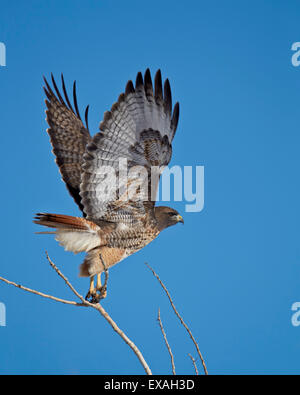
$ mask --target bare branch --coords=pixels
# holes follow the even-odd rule
[[[170,355],[171,360],[172,368],[173,375],[176,375],[175,367],[174,358],[172,351],[167,339],[165,331],[163,327],[160,315],[160,308],[158,311],[158,320],[160,328],[164,338],[165,343],[167,347],[168,351]]]
[[[191,359],[194,366],[195,371],[196,375],[200,374],[198,372],[198,370],[195,359],[193,357],[191,354],[188,354]]]
[[[198,345],[191,331],[187,325],[183,320],[181,316],[178,312],[175,306],[168,290],[154,270],[148,263],[145,263],[147,267],[151,270],[153,274],[159,282],[162,287],[167,295],[171,305],[176,315],[180,321],[181,323],[187,331],[193,342],[196,348],[198,354],[202,363],[205,374],[208,375],[208,373],[206,365],[203,357],[201,353]]]
[[[125,342],[133,351],[135,353],[143,367],[145,371],[150,376],[152,373],[142,354],[135,344],[132,342],[118,326],[101,305],[100,303],[91,303],[85,300],[83,296],[79,294],[76,290],[67,279],[50,259],[47,253],[46,254],[47,258],[50,264],[54,269],[60,277],[62,277],[68,286],[73,292],[84,304],[97,310],[106,320],[111,326],[114,330]],[[108,271],[103,260],[102,255],[100,255],[103,265],[105,269],[106,277],[106,285],[107,283],[108,275]]]
[[[66,304],[77,306],[91,307],[97,310],[105,319],[109,323],[113,329],[133,351],[139,360],[145,371],[148,375],[152,375],[151,369],[146,362],[142,354],[138,348],[117,325],[115,322],[100,304],[101,303],[94,304],[87,301],[84,298],[72,285],[69,281],[62,273],[52,261],[49,256],[47,252],[46,253],[47,259],[51,266],[56,272],[65,282],[66,284],[76,296],[80,299],[82,303],[79,303],[54,297],[55,296],[45,294],[40,292],[23,286],[19,284],[17,284],[2,277],[0,277],[0,280],[8,284],[16,287],[23,290],[40,296],[49,299]],[[106,277],[107,275],[107,268],[106,271]]]
[[[65,282],[66,284],[77,297],[81,300],[83,304],[89,306],[88,302],[85,300],[83,296],[79,294],[71,284],[69,281],[62,273],[52,261],[49,256],[46,250],[46,257],[51,266],[56,272]]]
[[[58,298],[51,295],[45,294],[41,292],[31,289],[21,285],[8,280],[2,277],[0,277],[0,281],[2,281],[10,285],[12,285],[18,288],[23,290],[40,296],[45,298],[49,299],[66,304],[77,306],[84,306],[87,304],[78,303],[74,301],[71,301]]]
[[[91,304],[91,308],[92,307],[99,311],[99,312],[107,321],[112,327],[120,336],[130,348],[131,348],[138,358],[144,369],[147,374],[148,375],[152,375],[151,369],[150,369],[143,356],[139,349],[137,347],[125,334],[117,325],[108,314],[101,305],[102,304],[99,303],[95,304]]]

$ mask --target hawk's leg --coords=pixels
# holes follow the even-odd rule
[[[104,285],[102,285],[101,280],[101,274],[97,274],[97,278],[96,287],[94,285],[94,279],[95,275],[90,278],[90,287],[85,299],[89,301],[91,303],[99,303],[100,300],[105,298],[107,295],[107,281],[105,281]]]
[[[100,293],[96,296],[99,298],[98,300],[106,298],[107,294],[107,290],[108,274],[108,270],[101,253],[100,254],[100,259],[103,266],[104,271],[105,275],[105,280],[103,285],[102,286],[101,277],[101,273],[99,273],[97,274],[96,291]]]
[[[97,292],[94,286],[94,277],[96,276],[92,276],[91,278],[90,276],[90,285],[89,290],[85,298],[87,300],[91,299],[92,304],[94,300],[97,296]]]
[[[101,274],[97,274],[96,291],[99,292],[99,296],[101,300],[107,296],[107,274],[105,271],[105,281],[103,285],[102,286],[101,278]]]
[[[103,265],[104,270],[105,274],[105,280],[103,286],[101,280],[101,275],[99,272],[97,275],[96,288],[94,285],[94,277],[96,276],[91,276],[90,279],[90,287],[85,299],[90,301],[92,303],[99,303],[100,300],[106,298],[107,294],[107,293],[108,271],[104,261],[101,254],[100,253],[100,258]]]

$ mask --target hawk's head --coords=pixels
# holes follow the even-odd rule
[[[184,223],[184,221],[181,215],[174,209],[169,207],[163,206],[159,206],[154,208],[155,217],[158,222],[158,226],[160,230],[162,230],[168,227],[176,224],[179,222]]]

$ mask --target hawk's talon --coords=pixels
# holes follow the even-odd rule
[[[99,293],[100,299],[102,299],[106,298],[107,294],[107,286],[106,285],[102,286],[100,289],[96,290],[100,292]]]
[[[89,290],[86,296],[85,295],[85,300],[90,301],[89,299],[93,300],[96,296],[98,294],[94,291]]]
[[[107,297],[107,288],[106,286],[102,286],[102,287],[98,289],[91,292],[91,291],[88,292],[85,298],[88,302],[95,304],[99,303],[99,301]]]

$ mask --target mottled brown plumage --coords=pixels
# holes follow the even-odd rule
[[[100,132],[91,137],[88,128],[87,109],[85,115],[85,126],[81,119],[78,108],[75,82],[73,88],[74,110],[69,100],[64,81],[62,76],[63,99],[52,75],[53,90],[45,79],[48,132],[62,177],[70,193],[83,213],[84,218],[56,214],[38,213],[34,223],[56,229],[54,231],[40,233],[54,233],[58,242],[68,250],[76,253],[84,251],[88,254],[80,268],[80,275],[92,277],[99,274],[104,270],[102,260],[109,268],[148,244],[164,229],[183,220],[176,210],[168,207],[155,207],[155,199],[162,168],[170,162],[172,151],[172,141],[176,131],[179,117],[179,104],[176,103],[172,113],[172,100],[169,80],[165,81],[163,89],[160,69],[155,76],[154,90],[149,69],[147,69],[143,78],[142,74],[138,72],[135,87],[130,80],[126,86],[125,92],[120,95],[118,101],[105,114],[100,126]],[[120,160],[128,166],[128,173],[124,179],[121,177]],[[89,296],[94,297],[96,292],[91,282]],[[119,183],[116,189],[115,177]],[[106,171],[105,166],[109,169],[112,173]]]

